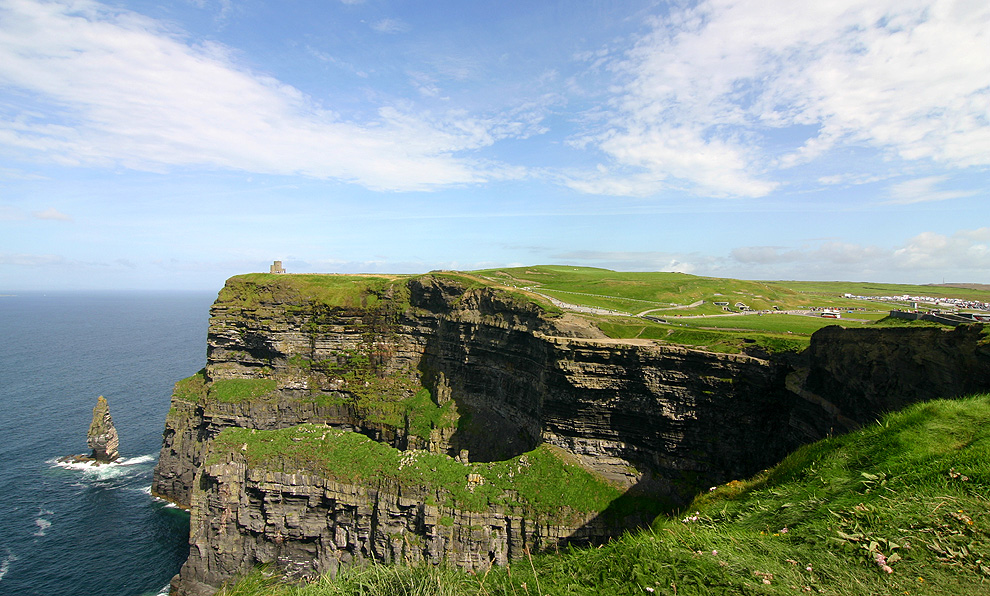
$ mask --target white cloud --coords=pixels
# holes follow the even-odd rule
[[[928,232],[922,233],[908,239],[900,246],[886,247],[830,240],[798,247],[761,246],[739,247],[732,250],[725,267],[745,270],[748,276],[777,279],[866,279],[877,281],[892,279],[916,283],[943,274],[956,275],[958,281],[985,281],[990,267],[990,227],[971,230],[960,230],[950,235]]]
[[[72,217],[60,212],[52,207],[50,207],[42,211],[34,212],[32,215],[36,218],[41,219],[63,221],[71,221]]]
[[[68,165],[112,165],[159,172],[175,166],[211,167],[349,181],[377,190],[424,190],[443,185],[459,185],[518,175],[517,170],[458,157],[457,153],[489,145],[501,137],[493,129],[501,120],[471,120],[460,115],[436,117],[384,106],[371,123],[346,122],[295,88],[237,65],[228,49],[217,44],[189,45],[180,35],[145,17],[86,0],[40,3],[23,0],[0,2],[0,84],[32,98],[11,116],[0,119],[0,145]],[[46,106],[49,116],[40,115],[38,106]]]
[[[891,196],[890,204],[911,204],[923,202],[940,201],[976,195],[976,191],[938,190],[936,186],[947,180],[949,176],[931,176],[906,181],[893,185],[890,192]]]
[[[952,168],[990,165],[990,4],[979,0],[839,0],[811,3],[782,0],[712,0],[687,8],[675,7],[667,17],[655,19],[648,34],[610,68],[627,78],[612,96],[613,111],[603,132],[581,140],[599,148],[613,164],[596,182],[578,181],[576,186],[590,192],[656,192],[674,183],[685,185],[699,195],[762,196],[776,188],[781,169],[818,159],[836,147],[865,146],[878,150],[889,159],[922,160]]]
[[[961,268],[982,270],[984,280],[990,271],[990,226],[973,230],[962,230],[948,236],[931,232],[926,232],[913,237],[903,246],[894,251],[892,256],[893,264],[900,268],[938,270]]]
[[[410,25],[397,19],[386,18],[371,24],[371,28],[379,33],[392,34],[410,31]]]
[[[951,281],[987,283],[990,270],[990,227],[969,230],[960,230],[950,235],[925,232],[908,239],[898,246],[886,247],[832,239],[812,241],[800,246],[744,246],[735,248],[725,255],[652,251],[573,251],[552,255],[556,262],[601,267],[622,271],[674,271],[707,276],[753,279],[854,280],[885,281],[899,283],[929,283],[938,281],[944,276]]]

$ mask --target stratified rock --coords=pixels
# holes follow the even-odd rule
[[[94,408],[92,420],[87,437],[88,446],[92,449],[92,458],[98,463],[107,463],[115,461],[119,456],[118,450],[119,444],[118,435],[112,421],[107,400],[101,394],[98,398],[97,404]]]

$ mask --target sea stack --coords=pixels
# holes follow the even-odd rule
[[[115,461],[119,456],[118,450],[119,444],[118,435],[112,421],[107,400],[101,394],[98,398],[97,403],[93,410],[93,415],[87,438],[88,445],[92,450],[92,458],[99,463],[109,463]]]

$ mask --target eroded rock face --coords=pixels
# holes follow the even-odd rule
[[[87,442],[92,451],[91,457],[98,463],[108,463],[119,459],[119,441],[117,432],[112,421],[107,400],[102,395],[98,397],[97,403],[93,410],[93,415],[87,436]]]
[[[194,497],[189,559],[173,583],[175,594],[208,594],[230,577],[263,563],[277,565],[290,579],[308,579],[336,571],[340,566],[363,562],[411,564],[453,564],[466,569],[483,570],[494,564],[501,565],[535,551],[575,542],[599,542],[621,530],[607,525],[593,514],[564,523],[504,507],[492,507],[482,512],[458,510],[431,503],[429,493],[405,490],[387,481],[358,485],[336,482],[314,475],[295,474],[252,468],[233,455],[229,461],[206,466]]]
[[[451,511],[441,515],[423,495],[403,494],[388,485],[344,485],[319,477],[251,467],[232,453],[222,463],[205,466],[212,439],[229,426],[271,431],[310,422],[358,432],[399,449],[420,449],[478,462],[504,460],[547,442],[628,491],[682,504],[701,489],[763,470],[800,445],[871,421],[880,412],[918,400],[990,388],[990,375],[967,372],[990,370],[990,356],[979,332],[926,329],[871,330],[870,337],[833,327],[818,332],[803,357],[776,358],[714,353],[648,342],[614,342],[577,320],[547,317],[538,307],[485,288],[470,289],[442,278],[420,277],[407,283],[408,301],[399,309],[389,296],[380,296],[375,308],[331,307],[275,290],[247,302],[224,292],[212,308],[204,381],[269,378],[276,388],[263,399],[225,402],[206,395],[175,391],[153,484],[154,493],[193,509],[190,557],[174,585],[173,594],[208,594],[223,580],[258,563],[272,563],[291,574],[305,576],[356,560],[448,561],[468,568],[502,562],[536,546],[601,539],[621,532],[623,526],[586,522],[563,527],[495,507],[484,513]],[[380,376],[426,387],[437,406],[452,406],[459,422],[417,434],[409,419],[387,420],[364,411],[334,364],[355,353],[365,356]],[[925,389],[903,392],[896,404],[881,396],[914,383]]]

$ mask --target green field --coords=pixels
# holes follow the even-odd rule
[[[712,278],[679,273],[651,272],[619,272],[596,268],[555,266],[534,266],[473,271],[472,274],[491,282],[517,287],[528,287],[570,304],[614,310],[629,314],[635,314],[652,309],[691,304],[703,299],[705,304],[694,309],[684,310],[681,314],[715,314],[722,311],[713,302],[724,301],[731,307],[741,301],[754,310],[766,310],[776,306],[783,310],[822,306],[846,308],[867,307],[875,309],[885,306],[842,297],[846,293],[857,295],[918,295],[990,301],[990,291],[968,288],[851,282],[752,281],[723,278]]]
[[[362,595],[475,596],[692,595],[830,594],[845,596],[925,595],[983,596],[990,588],[990,395],[965,399],[918,404],[862,430],[803,447],[775,467],[751,479],[731,482],[704,494],[677,516],[658,518],[650,529],[624,536],[600,548],[566,550],[558,554],[544,554],[484,573],[472,574],[445,567],[368,566],[342,568],[335,578],[325,577],[308,586],[283,585],[261,570],[220,593],[229,596],[301,596]]]

